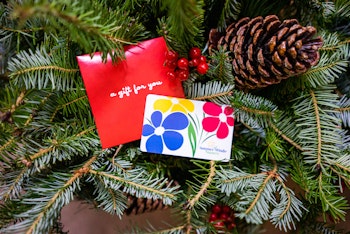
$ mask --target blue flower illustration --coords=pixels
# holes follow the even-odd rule
[[[143,124],[142,136],[149,136],[146,142],[146,148],[148,152],[159,153],[163,153],[163,144],[170,150],[175,150],[179,149],[182,145],[184,140],[182,135],[178,131],[184,129],[188,126],[189,122],[187,116],[180,112],[174,112],[165,117],[164,121],[162,112],[158,111],[152,112],[150,124]]]

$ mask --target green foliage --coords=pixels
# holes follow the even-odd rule
[[[302,93],[299,96],[295,101],[293,106],[295,110],[297,127],[301,129],[298,136],[300,143],[304,151],[302,152],[305,157],[305,162],[312,164],[316,167],[320,167],[322,168],[338,158],[340,152],[338,147],[341,143],[338,127],[340,123],[339,120],[332,115],[337,107],[336,103],[330,100],[337,100],[337,95],[333,93],[334,86],[325,86],[315,90],[306,90]]]
[[[342,182],[350,187],[350,139],[349,128],[350,60],[349,31],[350,5],[347,0],[323,1],[219,0],[178,1],[168,0],[102,0],[74,1],[13,0],[0,3],[0,215],[0,233],[48,233],[58,220],[61,209],[76,197],[93,199],[98,208],[122,218],[128,207],[127,196],[132,195],[138,198],[157,199],[172,207],[179,215],[179,225],[160,230],[152,228],[146,231],[165,233],[206,233],[218,231],[207,221],[212,204],[226,204],[235,210],[237,227],[232,233],[251,233],[266,221],[283,231],[296,230],[300,233],[337,233],[335,228],[316,222],[320,216],[343,220],[349,207],[341,186]],[[209,71],[203,76],[191,71],[190,78],[183,83],[186,98],[207,101],[233,106],[235,112],[235,126],[231,158],[228,162],[200,161],[141,152],[137,141],[107,149],[102,149],[75,56],[101,51],[104,59],[110,57],[114,61],[124,58],[123,46],[160,36],[164,37],[169,48],[178,51],[180,56],[187,57],[190,48],[197,45],[206,56],[209,29],[216,28],[223,32],[230,23],[244,17],[264,16],[276,13],[281,19],[296,18],[304,25],[314,25],[324,41],[318,64],[307,71],[271,87],[253,91],[236,89],[230,56],[222,50],[207,56]]]
[[[279,170],[262,167],[260,173],[256,174],[250,174],[238,168],[234,168],[231,170],[226,170],[222,169],[218,173],[219,178],[218,185],[222,192],[228,196],[232,193],[235,193],[239,197],[237,202],[234,204],[234,208],[238,217],[246,219],[248,223],[254,223],[259,224],[270,219],[273,224],[286,231],[291,229],[295,229],[295,220],[300,220],[302,214],[305,209],[302,203],[295,195],[293,191],[284,184],[284,177],[285,171],[281,167]],[[277,201],[276,196],[278,193],[281,199]]]
[[[235,91],[231,100],[232,105],[235,109],[235,114],[237,121],[242,122],[248,125],[253,125],[256,123],[261,126],[267,126],[267,121],[272,119],[276,116],[278,116],[277,106],[273,103],[265,98],[248,93],[244,93],[240,91]]]
[[[338,1],[330,2],[324,2],[324,9],[325,7],[324,15],[326,18],[325,22],[325,26],[331,31],[336,31],[343,35],[348,36],[350,35],[349,32],[350,23],[349,25],[350,13],[350,5],[348,1],[344,0],[336,0]]]
[[[11,73],[11,78],[14,85],[28,89],[42,89],[49,88],[57,90],[63,90],[63,91],[71,89],[75,86],[74,84],[78,71],[76,68],[76,64],[69,64],[70,60],[65,54],[60,51],[52,51],[49,55],[44,48],[39,48],[37,51],[33,52],[29,50],[30,52],[22,51],[15,57],[13,57],[9,63],[8,68]]]
[[[225,83],[234,83],[233,69],[229,59],[228,56],[228,52],[224,53],[220,51],[214,51],[214,52],[211,56],[211,61],[207,76],[214,80],[219,80]]]
[[[221,82],[217,81],[212,81],[214,82],[208,82],[204,84],[200,83],[195,83],[187,90],[185,85],[186,94],[187,93],[187,98],[193,99],[204,100],[208,100],[221,104],[229,104],[230,100],[228,96],[230,96],[232,88],[235,87],[231,84],[226,84],[226,85]]]
[[[11,16],[19,21],[19,25],[22,25],[26,20],[35,18],[47,20],[50,26],[44,28],[49,33],[57,34],[57,30],[61,34],[63,33],[73,41],[79,44],[85,52],[91,53],[97,51],[101,51],[103,60],[107,58],[107,54],[111,56],[114,61],[119,57],[123,57],[123,45],[131,43],[133,40],[142,38],[144,33],[144,29],[141,25],[132,23],[135,21],[120,9],[111,10],[106,8],[106,6],[93,1],[85,1],[82,3],[75,1],[52,2],[42,1],[35,1],[34,3],[30,1],[25,1],[19,5],[16,5]],[[66,29],[61,32],[63,28]]]
[[[219,31],[224,32],[229,23],[233,21],[238,19],[240,11],[241,11],[241,2],[243,1],[237,0],[220,1],[212,0],[207,0],[206,2],[205,0],[206,11],[205,18],[205,22],[207,22],[209,29],[217,27]]]
[[[48,232],[53,225],[55,220],[57,219],[63,206],[73,200],[73,193],[77,190],[79,190],[79,177],[69,175],[69,174],[57,172],[54,172],[45,178],[35,180],[30,183],[31,190],[27,192],[21,202],[27,209],[14,217],[18,221],[13,225],[3,227],[1,232],[8,233],[20,232],[37,233],[43,233]]]
[[[166,30],[169,32],[165,35],[168,40],[169,46],[173,49],[177,51],[183,56],[184,56],[188,53],[189,49],[195,46],[201,46],[203,42],[203,38],[200,36],[203,31],[203,26],[202,28],[203,20],[203,1],[192,1],[180,0],[176,1],[169,0],[163,1],[162,5],[167,9]]]
[[[284,141],[280,138],[278,136],[274,131],[268,131],[265,138],[266,143],[262,144],[266,147],[264,149],[263,147],[263,152],[261,153],[261,157],[264,158],[265,156],[265,160],[268,160],[268,157],[272,157],[278,161],[284,160],[287,155],[287,154],[286,150],[283,145]]]
[[[276,1],[272,1],[266,0],[256,1],[242,0],[241,13],[241,17],[245,17],[247,16],[252,18],[258,16],[266,16],[269,14],[278,14],[281,9],[287,5],[289,1],[288,0]]]

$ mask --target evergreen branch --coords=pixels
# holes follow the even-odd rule
[[[168,233],[166,234],[171,233],[176,233],[178,231],[182,231],[186,226],[184,225],[179,225],[181,226],[176,226],[168,229],[164,229],[160,232],[158,231],[155,233],[165,233],[163,234]],[[181,233],[183,232],[179,232]]]
[[[342,125],[346,128],[350,126],[350,99],[347,95],[343,95],[340,99],[338,103],[338,107],[334,109],[337,113],[335,113],[335,116],[339,117],[341,119],[342,123]]]
[[[277,106],[270,101],[264,98],[247,93],[244,93],[240,91],[235,91],[231,100],[231,104],[235,110],[235,117],[238,122],[246,123],[246,124],[251,126],[257,123],[261,126],[268,126],[268,120],[275,118],[279,115],[279,111],[277,110]]]
[[[225,96],[230,96],[232,95],[232,91],[225,91],[227,92],[218,93],[206,96],[205,96],[194,98],[194,100],[210,100],[219,98]]]
[[[56,149],[59,144],[61,144],[65,142],[70,142],[70,141],[80,137],[95,130],[95,126],[92,126],[78,133],[67,138],[62,142],[55,140],[52,141],[52,145],[48,146],[49,147],[39,149],[37,152],[27,157],[31,160],[29,161],[32,161],[36,160],[44,156],[50,152]]]
[[[267,176],[262,183],[254,199],[251,203],[249,207],[246,209],[245,214],[249,214],[256,205],[256,204],[260,198],[262,194],[262,193],[267,185],[267,184],[272,178],[276,178],[277,166],[277,164],[275,160],[273,160],[274,166],[274,168],[270,171],[266,173],[267,175]]]
[[[350,107],[344,107],[342,108],[336,108],[333,110],[340,112],[346,112],[350,111]]]
[[[32,32],[40,31],[44,29],[44,27],[32,28],[23,29],[19,29],[9,28],[4,26],[0,26],[0,29],[6,31],[16,33],[24,33],[26,34]]]
[[[219,80],[227,84],[234,84],[235,77],[234,76],[232,71],[233,69],[232,65],[228,56],[229,52],[225,52],[221,50],[216,51],[216,49],[211,56],[211,61],[209,65],[209,69],[207,75],[209,77],[213,79],[214,80]]]
[[[345,71],[346,71],[346,67],[348,66],[348,61],[344,60],[337,60],[332,62],[326,61],[326,60],[325,56],[321,56],[320,61],[318,64],[301,75],[301,78],[304,79],[305,84],[310,87],[315,88],[332,83],[335,79],[339,77],[339,74]]]
[[[109,212],[110,214],[114,214],[114,212],[121,217],[122,213],[123,212],[118,212],[117,205],[116,196],[115,191],[110,188],[105,188],[110,196],[110,199],[106,198],[106,196],[103,196],[101,191],[97,194],[100,195],[95,199],[102,201],[100,207],[102,206],[103,207],[105,211]],[[97,178],[100,180],[100,184],[103,185],[104,185],[102,178]],[[112,207],[112,209],[105,209],[106,205],[108,205]],[[105,187],[103,186],[97,186],[97,188],[100,188],[101,190]],[[126,207],[127,206],[122,207],[125,209]],[[111,203],[112,205],[112,206],[110,205]],[[113,202],[110,202],[111,201]]]
[[[74,136],[79,137],[80,137],[90,132],[95,130],[96,127],[94,126],[89,127],[88,129],[86,129],[79,133]]]
[[[288,154],[284,146],[284,141],[280,138],[278,136],[275,131],[273,131],[269,129],[270,130],[267,130],[263,145],[263,150],[259,157],[264,158],[265,155],[265,159],[272,158],[279,161],[284,160]]]
[[[314,107],[316,124],[317,134],[317,159],[316,163],[317,165],[321,165],[321,158],[322,140],[322,135],[321,130],[320,117],[319,113],[318,104],[315,94],[311,89],[310,91],[311,99]]]
[[[334,166],[340,167],[339,168],[344,170],[348,172],[349,174],[350,172],[350,167],[344,166],[343,165],[339,163],[335,163]]]
[[[340,122],[338,118],[334,116],[334,109],[337,108],[337,95],[333,93],[334,87],[332,86],[325,86],[315,90],[308,90],[302,93],[299,98],[295,99],[294,108],[296,116],[296,127],[300,129],[299,132],[298,138],[303,149],[302,153],[305,157],[306,162],[315,165],[313,166],[323,168],[325,165],[330,164],[339,157],[340,153],[339,145],[341,145],[341,137],[339,133],[339,128]]]
[[[14,135],[16,129],[20,128],[25,131],[30,129],[29,123],[31,123],[34,117],[36,117],[39,112],[44,108],[48,107],[50,105],[54,106],[53,99],[57,96],[45,90],[30,90],[22,91],[21,92],[22,88],[17,86],[9,85],[5,92],[8,95],[4,99],[4,105],[7,106],[9,111],[6,113],[10,113],[11,121],[16,123],[18,128],[12,128],[11,131]],[[48,104],[46,104],[47,101],[52,101]],[[49,97],[53,95],[55,97],[51,98]],[[47,118],[45,115],[45,121]],[[29,128],[23,128],[27,126]]]
[[[347,201],[344,197],[335,195],[335,192],[333,186],[329,185],[329,183],[323,179],[323,173],[321,172],[317,179],[318,185],[318,195],[321,201],[323,211],[325,212],[329,211],[332,217],[336,220],[340,218],[340,219],[345,220],[345,213],[346,215],[345,209],[348,209]]]
[[[191,220],[192,214],[191,210],[187,210],[186,215],[186,226],[185,224],[186,230],[186,234],[190,234],[192,229]]]
[[[24,124],[24,126],[30,125],[28,124],[33,120],[34,116],[34,115],[35,114],[31,113]],[[40,104],[39,106],[43,105],[49,98],[52,94],[53,93],[48,93],[47,96],[42,99]],[[37,111],[39,108],[38,106]]]
[[[111,161],[112,161],[112,164],[120,168],[125,172],[126,172],[124,168],[120,166],[116,161],[115,163],[115,158],[118,154],[123,146],[123,144],[120,144],[114,154]]]
[[[245,174],[241,176],[238,176],[236,177],[223,180],[223,183],[232,183],[237,181],[241,181],[253,178],[257,176],[258,175],[263,175],[266,173],[259,173],[257,174]]]
[[[339,49],[345,45],[349,44],[350,43],[350,39],[346,40],[340,41],[335,45],[329,45],[323,46],[318,50],[323,51],[335,51]],[[332,36],[335,34],[331,34]]]
[[[10,118],[12,114],[16,111],[17,108],[21,106],[24,102],[24,100],[25,96],[29,93],[25,91],[21,91],[16,98],[15,104],[14,102],[13,104],[11,99],[11,103],[7,104],[12,106],[10,107],[8,107],[8,113],[10,117],[8,118]],[[0,123],[5,120],[3,120],[1,117],[0,121],[1,121]],[[5,90],[8,92],[11,90]],[[0,112],[1,114],[1,110]]]
[[[276,133],[277,131],[278,135],[279,135],[286,141],[297,149],[301,151],[303,151],[303,148],[298,144],[290,138],[284,134],[281,130],[277,128],[277,126],[272,123],[272,121],[267,122],[269,123],[269,124]]]
[[[174,226],[170,228],[162,229],[163,230],[148,231],[142,230],[142,233],[145,234],[183,234],[183,230],[186,228],[186,225],[180,225],[178,226]],[[154,227],[151,228],[155,229]],[[133,232],[136,233],[138,232]]]
[[[295,197],[293,191],[286,186],[284,177],[285,169],[281,168],[278,168],[276,160],[271,155],[270,158],[273,165],[272,169],[268,167],[262,167],[262,172],[255,174],[251,174],[243,172],[238,168],[234,168],[236,171],[223,169],[217,173],[222,179],[218,181],[221,192],[225,192],[228,197],[231,193],[235,193],[235,196],[239,198],[239,201],[234,203],[237,216],[241,218],[245,218],[247,222],[261,223],[270,218],[272,223],[284,230],[295,228],[295,220],[299,221],[302,216],[302,211],[304,209],[302,202]],[[277,193],[280,195],[275,195]]]
[[[1,147],[0,145],[0,153],[4,150],[16,140],[14,139],[16,138],[12,137],[6,141]]]
[[[66,108],[65,107],[73,104],[87,98],[87,95],[85,95],[80,97],[79,97],[69,102],[65,103],[64,104],[57,107],[55,111],[55,113],[60,109]]]
[[[214,172],[216,171],[215,166],[215,161],[211,160],[210,163],[210,169],[209,173],[207,177],[207,179],[202,185],[200,189],[194,197],[189,201],[187,205],[187,209],[191,209],[190,210],[197,204],[199,200],[208,189],[213,180],[214,177],[216,173]]]
[[[144,38],[145,32],[144,26],[137,21],[129,12],[121,7],[117,6],[113,8],[102,2],[84,1],[84,3],[73,1],[66,1],[63,3],[55,1],[51,3],[45,2],[40,2],[17,5],[12,13],[12,17],[22,22],[32,18],[46,19],[49,23],[49,27],[45,28],[49,33],[54,29],[64,35],[71,40],[75,42],[87,53],[92,53],[98,51],[102,51],[102,58],[105,62],[108,54],[114,63],[120,58],[124,57],[123,44],[132,44],[129,39],[137,39]]]
[[[10,109],[11,113],[15,112],[16,108],[20,106],[22,103],[23,105],[23,100],[25,96],[26,92],[24,91],[22,91],[19,96],[18,96],[14,105],[12,105],[11,110]]]
[[[350,55],[350,52],[348,48],[348,44],[341,42],[338,38],[337,34],[323,33],[322,35],[324,40],[323,49],[318,64],[314,66],[304,73],[298,77],[304,87],[315,88],[333,83],[343,72],[345,72],[349,64],[348,59]]]
[[[51,111],[49,119],[51,123],[59,112],[62,110],[62,114],[67,117],[71,117],[71,115],[72,115],[80,119],[82,115],[83,116],[91,116],[91,112],[85,89],[77,87],[76,89],[70,91],[65,93],[59,98],[57,100],[56,108],[52,111]]]
[[[219,188],[221,188],[221,192],[226,193],[227,197],[228,196],[232,193],[234,193],[242,191],[246,191],[251,184],[256,184],[254,185],[260,184],[263,182],[263,178],[265,178],[266,174],[265,172],[254,174],[250,174],[245,172],[240,169],[235,167],[234,170],[226,170],[222,167],[217,173],[220,178],[220,182],[218,184]]]
[[[346,184],[350,185],[350,179],[345,176],[344,173],[341,172],[335,169],[335,168],[331,166],[329,167],[331,170],[332,171],[339,176],[339,178],[343,179],[343,180]],[[341,187],[341,192],[343,191]]]
[[[260,115],[272,117],[273,115],[273,113],[268,111],[264,111],[257,109],[250,108],[246,106],[241,106],[238,108],[248,113],[256,115]]]
[[[291,155],[291,160],[289,161],[292,166],[291,175],[292,180],[296,182],[299,185],[301,189],[305,191],[305,197],[308,198],[312,195],[312,190],[317,187],[316,181],[315,178],[313,171],[308,164],[307,166],[304,160],[303,161],[301,155],[297,154],[297,152],[293,151]]]
[[[78,183],[80,176],[81,178],[81,173],[76,171],[62,187],[61,189],[57,191],[47,203],[46,205],[37,216],[34,220],[31,225],[26,232],[26,234],[36,233],[36,230],[38,229],[38,225],[44,220],[46,215],[53,206],[56,211],[58,209],[53,205],[56,204],[59,197],[64,196],[63,194],[65,193],[67,188],[71,186],[73,186],[74,183]],[[82,168],[89,168],[91,164],[95,161],[97,157],[93,156],[84,164]],[[63,206],[63,205],[64,204],[60,205]]]
[[[0,194],[1,200],[6,201],[12,198],[12,197],[16,197],[19,195],[21,188],[21,182],[22,184],[24,179],[28,174],[28,168],[26,167],[24,167],[16,176],[11,182],[11,186],[7,188],[1,187],[2,192],[1,190]]]
[[[187,98],[199,100],[209,100],[215,102],[219,104],[229,104],[230,102],[229,97],[231,96],[234,85],[230,84],[223,84],[222,82],[218,81],[211,81],[204,84],[200,83],[195,83],[190,87],[184,87]]]
[[[183,49],[187,48],[188,49],[194,46],[199,46],[203,39],[200,34],[203,32],[203,20],[204,10],[202,9],[205,1],[190,1],[182,0],[174,1],[168,0],[164,2],[167,9],[168,16],[167,21],[169,37],[174,39],[170,43],[170,47],[174,48]],[[183,51],[176,50],[181,54]]]
[[[252,223],[261,224],[263,221],[268,219],[270,211],[270,205],[275,205],[275,198],[274,194],[275,190],[275,184],[273,180],[273,174],[269,174],[269,170],[264,173],[261,173],[251,179],[238,181],[228,184],[226,183],[221,185],[221,191],[226,193],[228,195],[233,192],[238,194],[234,194],[240,199],[234,204],[234,208],[236,212],[236,216],[240,218],[244,218],[248,223]],[[242,172],[231,171],[226,171],[228,176],[239,176]]]
[[[271,213],[272,223],[279,227],[279,228],[283,227],[284,231],[286,232],[290,229],[294,229],[296,228],[294,219],[300,221],[302,214],[302,209],[307,210],[303,206],[302,202],[295,197],[293,190],[287,187],[282,178],[277,174],[276,178],[280,185],[277,190],[280,194],[280,199],[279,203],[276,207]],[[293,227],[290,226],[292,223]]]
[[[203,161],[192,160],[192,161],[196,167],[190,170],[190,173],[193,174],[192,180],[186,180],[186,182],[189,187],[189,191],[190,193],[188,201],[189,203],[185,206],[191,210],[197,215],[197,207],[206,211],[208,204],[213,204],[214,202],[215,195],[213,195],[218,188],[213,184],[215,175],[217,171],[215,167],[215,161],[207,161],[203,162]]]
[[[64,73],[75,73],[79,71],[79,69],[67,68],[65,68],[57,66],[51,65],[46,65],[48,66],[33,67],[20,70],[14,71],[16,72],[11,73],[11,76],[18,76],[22,75],[26,73],[34,72],[43,70],[48,71],[58,71]]]
[[[256,205],[258,201],[262,195],[263,192],[268,183],[271,179],[275,177],[275,174],[271,173],[268,174],[268,175],[262,183],[262,187],[261,185],[259,189],[256,194],[254,199],[250,204],[250,206],[246,209],[245,214],[249,214],[253,209]]]
[[[54,145],[50,145],[52,146],[47,147],[49,148],[39,149],[39,151],[34,154],[30,156],[29,157],[30,161],[33,161],[49,152],[53,150],[54,149]]]
[[[321,38],[323,38],[323,42],[324,40],[322,47],[318,50],[328,52],[337,52],[337,50],[341,49],[343,46],[350,43],[350,39],[340,40],[339,38],[339,34],[337,33],[331,33],[321,32]]]
[[[173,194],[169,192],[162,191],[155,188],[150,187],[139,183],[137,183],[131,180],[123,178],[119,176],[113,175],[102,171],[98,171],[91,169],[88,172],[95,175],[102,176],[106,178],[111,179],[114,181],[117,181],[130,186],[137,188],[141,190],[147,191],[153,194],[157,194],[157,196],[164,198],[176,199],[175,194]]]
[[[22,87],[23,85],[27,89],[43,89],[48,88],[60,90],[67,90],[74,87],[75,77],[78,73],[80,69],[72,68],[69,60],[62,60],[61,56],[64,57],[64,52],[59,51],[48,54],[44,48],[38,49],[34,52],[20,51],[15,58],[14,56],[9,63],[9,68],[11,81],[16,85]]]
[[[127,208],[127,200],[126,196],[121,192],[123,191],[116,191],[109,187],[106,187],[104,182],[102,178],[98,176],[96,180],[94,180],[96,188],[95,191],[96,195],[96,200],[100,202],[101,203],[97,206],[100,207],[105,211],[112,215],[118,215],[120,219],[125,209]]]
[[[220,29],[222,30],[227,27],[226,23],[226,19],[230,19],[237,20],[241,11],[241,1],[237,0],[233,0],[229,1],[225,1],[225,3],[220,19],[218,24],[219,28]]]
[[[285,216],[292,205],[291,193],[290,193],[288,188],[285,184],[281,177],[280,176],[276,176],[276,178],[280,183],[285,191],[286,191],[287,195],[287,199],[288,201],[287,205],[283,211],[278,218],[281,219]]]

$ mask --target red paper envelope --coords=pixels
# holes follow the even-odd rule
[[[93,57],[89,55],[83,55],[77,57],[78,62],[94,118],[103,148],[111,147],[140,139],[141,137],[143,118],[146,96],[149,94],[155,94],[179,97],[184,97],[182,85],[180,80],[173,79],[169,79],[165,76],[169,68],[163,65],[165,61],[165,54],[167,50],[166,44],[163,38],[161,37],[142,42],[135,46],[129,46],[125,48],[125,53],[126,59],[113,65],[110,58],[103,64],[100,53],[95,53]]]

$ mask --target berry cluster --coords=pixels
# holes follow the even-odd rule
[[[166,52],[166,59],[165,64],[168,68],[172,69],[171,70],[167,72],[167,77],[171,79],[173,79],[177,78],[183,81],[188,79],[190,72],[190,68],[195,68],[199,74],[206,74],[207,71],[209,67],[205,56],[203,56],[200,49],[196,47],[192,47],[189,52],[189,56],[190,60],[186,58],[182,57],[183,58],[179,58],[178,53],[170,50]]]
[[[226,230],[230,231],[234,229],[236,226],[234,212],[229,206],[225,205],[220,205],[216,204],[212,207],[212,211],[209,217],[209,222],[212,223],[216,230]]]

